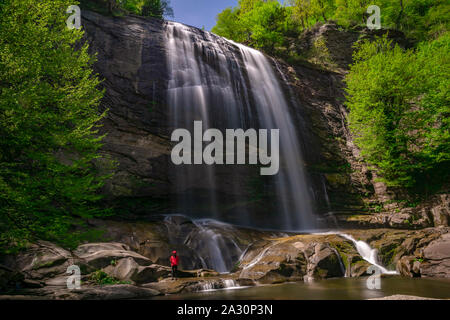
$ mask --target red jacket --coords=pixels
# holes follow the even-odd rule
[[[178,266],[179,262],[179,258],[178,254],[177,256],[173,256],[173,254],[170,258],[171,267],[172,266]]]

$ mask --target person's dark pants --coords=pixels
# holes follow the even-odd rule
[[[173,266],[172,267],[172,278],[176,278],[177,266],[175,265]]]

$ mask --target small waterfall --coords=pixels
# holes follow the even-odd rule
[[[215,284],[215,283],[210,281],[206,281],[201,283],[201,291],[211,291],[216,289]]]
[[[232,225],[209,219],[204,219],[192,220],[182,215],[169,215],[165,217],[164,222],[168,229],[169,242],[175,246],[186,246],[191,249],[201,262],[202,268],[215,270],[220,273],[227,273],[231,270],[242,255],[243,251],[236,241],[234,234],[235,230]]]
[[[336,255],[337,256],[340,267],[341,270],[343,275],[345,276],[343,277],[347,277],[347,271],[343,262],[341,256],[338,251],[334,248],[331,248],[332,250]]]
[[[378,259],[377,251],[376,249],[372,249],[366,242],[358,240],[355,240],[352,236],[342,233],[335,233],[338,235],[344,238],[353,242],[358,252],[364,260],[365,260],[371,264],[379,268],[382,274],[398,274],[398,272],[396,271],[390,271],[385,268],[379,264]]]
[[[240,286],[239,285],[235,280],[231,279],[217,279],[215,280],[210,280],[200,283],[200,291],[207,291],[226,290],[230,290],[244,288]]]
[[[365,242],[360,240],[356,240],[351,236],[347,234],[333,231],[325,232],[314,233],[312,234],[319,235],[337,235],[342,237],[352,242],[355,246],[359,254],[364,260],[377,267],[378,267],[382,274],[398,274],[398,271],[391,271],[380,265],[378,261],[377,249],[373,249]],[[341,265],[342,263],[341,259],[340,261]]]
[[[235,258],[241,256],[242,251],[233,238],[226,230],[232,228],[232,226],[225,224],[215,223],[210,220],[194,220],[194,224],[198,227],[197,231],[190,235],[186,242],[186,244],[195,250],[202,250],[203,254],[203,258],[207,265],[205,267],[221,273],[228,273],[233,267]],[[218,224],[220,224],[222,228],[218,228]]]

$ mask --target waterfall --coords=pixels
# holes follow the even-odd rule
[[[271,219],[270,226],[275,229],[292,230],[302,230],[314,228],[313,204],[302,158],[302,152],[294,123],[294,119],[278,78],[269,59],[258,51],[192,27],[173,22],[166,22],[166,51],[169,76],[167,101],[169,110],[169,128],[185,128],[192,131],[194,120],[201,120],[205,129],[209,128],[226,129],[280,129],[280,170],[273,183],[276,197],[276,212],[270,213],[277,218]],[[177,196],[177,211],[192,216],[198,215],[193,206],[200,207],[211,218],[225,220],[229,217],[221,214],[218,197],[224,197],[226,193],[222,189],[226,187],[228,192],[234,195],[224,203],[238,203],[244,201],[245,187],[242,183],[242,173],[237,165],[223,174],[215,165],[182,165],[173,169],[175,177],[174,189]],[[251,222],[246,207],[239,207],[234,222],[243,225],[255,226],[263,221],[254,218]]]
[[[387,270],[387,269],[379,264],[378,259],[377,251],[376,249],[372,249],[366,242],[358,240],[355,240],[352,236],[342,233],[336,233],[340,236],[344,238],[353,242],[358,252],[364,260],[377,267],[378,267],[382,274],[398,274],[398,272],[394,271]]]
[[[201,250],[205,253],[203,257],[205,264],[204,268],[209,268],[221,273],[226,273],[231,270],[235,262],[236,258],[241,256],[242,251],[233,239],[232,234],[228,229],[232,228],[232,226],[209,220],[195,220],[193,222],[199,228],[192,234],[190,234],[188,239],[186,239],[186,244],[195,250]]]
[[[378,253],[377,249],[370,248],[370,245],[363,241],[354,239],[353,237],[347,234],[333,231],[326,232],[314,233],[312,234],[319,235],[337,235],[342,237],[352,242],[357,250],[360,256],[366,261],[375,266],[379,269],[382,274],[399,274],[395,271],[388,270],[384,267],[378,262]]]
[[[231,279],[217,279],[213,280],[200,282],[200,291],[207,291],[226,290],[241,289],[246,287],[241,287],[235,280]]]
[[[167,215],[164,219],[164,223],[167,228],[167,232],[170,244],[176,247],[187,247],[192,250],[192,254],[201,261],[201,267],[205,269],[212,269],[220,273],[229,273],[239,259],[242,255],[243,251],[239,245],[235,234],[236,229],[231,225],[210,219],[201,219],[193,220],[181,215]]]

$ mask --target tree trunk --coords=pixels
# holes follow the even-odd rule
[[[396,29],[399,30],[400,28],[400,22],[403,14],[404,8],[403,4],[403,0],[400,0],[400,5],[401,9],[398,16],[396,20]]]

